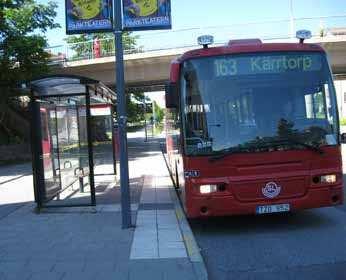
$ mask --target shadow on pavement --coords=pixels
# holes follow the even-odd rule
[[[0,205],[0,220],[6,217],[17,210],[21,207],[27,204],[27,202],[22,202],[24,203],[14,203],[4,204]]]

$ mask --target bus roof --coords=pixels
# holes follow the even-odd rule
[[[178,64],[179,63],[192,58],[214,56],[218,55],[235,54],[247,53],[270,52],[295,51],[306,51],[321,52],[325,52],[323,48],[317,44],[297,43],[262,43],[258,40],[237,40],[231,41],[228,45],[217,47],[203,48],[189,51],[185,53],[177,59]]]

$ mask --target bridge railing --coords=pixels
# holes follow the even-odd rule
[[[160,31],[150,31],[138,33],[134,33],[136,37],[136,47],[126,50],[125,54],[145,52],[198,46],[196,40],[198,36],[205,34],[210,34],[214,36],[216,45],[224,44],[232,38],[238,39],[245,38],[259,38],[265,41],[287,41],[294,40],[294,30],[305,29],[311,30],[314,38],[337,36],[337,32],[346,34],[346,12],[345,14],[333,15],[318,17],[313,17],[271,20],[258,22],[249,22],[245,23],[221,26],[197,27],[192,28]],[[47,50],[51,55],[51,63],[60,63],[63,61],[72,61],[114,56],[114,38],[109,39],[93,40],[84,42],[68,44],[48,48]]]
[[[61,45],[47,48],[46,50],[50,55],[50,63],[52,64],[59,63],[65,61],[75,61],[79,60],[92,59],[104,57],[115,56],[114,39],[110,37],[109,39],[91,40],[83,42],[75,43],[70,43],[65,45]],[[138,53],[144,51],[139,47],[135,47],[130,49],[124,50],[125,54]]]

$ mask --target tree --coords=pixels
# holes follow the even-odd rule
[[[104,56],[104,53],[110,54],[114,53],[115,49],[114,42],[114,35],[111,33],[97,33],[93,34],[89,34],[75,35],[69,36],[64,40],[70,44],[70,48],[75,51],[74,57],[79,58],[88,58],[92,53],[93,41],[97,39],[101,42],[101,56]],[[136,47],[136,41],[138,38],[138,36],[132,36],[131,32],[123,32],[123,47],[125,52],[139,52],[141,49]]]
[[[126,95],[127,111],[128,121],[131,123],[135,123],[144,120],[145,114],[143,106],[144,99],[145,101],[144,93],[129,93],[127,94]]]
[[[155,115],[156,121],[157,123],[161,123],[164,117],[164,110],[158,105],[156,101],[153,102]]]
[[[55,22],[57,4],[53,2],[48,2],[48,4],[38,4],[33,0],[1,0],[0,5],[0,100],[4,101],[9,96],[14,94],[14,88],[17,88],[21,81],[31,80],[48,71],[47,65],[49,54],[44,50],[47,45],[46,39],[43,34],[49,29],[53,29],[59,27]]]

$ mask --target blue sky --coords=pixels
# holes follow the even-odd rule
[[[173,43],[189,44],[191,37],[195,37],[204,31],[219,36],[219,40],[224,40],[224,37],[252,37],[275,36],[279,34],[289,34],[289,26],[288,22],[280,24],[269,23],[256,25],[240,26],[223,30],[219,29],[207,29],[208,26],[228,26],[251,22],[258,22],[270,20],[275,20],[288,19],[290,14],[289,4],[289,0],[270,0],[254,1],[244,0],[240,1],[230,0],[205,1],[197,0],[171,0],[172,10],[172,18],[173,30],[196,27],[202,28],[194,34],[192,31],[175,34],[165,34],[161,31],[147,31],[136,33],[143,37],[141,44],[145,44],[149,43],[159,45],[165,42],[168,46]],[[337,19],[332,19],[321,22],[317,20],[307,20],[296,22],[296,29],[304,27],[312,29],[320,25],[331,27],[336,26],[340,27],[342,26],[346,27],[346,6],[345,0],[292,0],[293,6],[293,14],[295,18],[345,14],[345,17]],[[48,42],[52,46],[62,44],[65,36],[64,0],[56,0],[59,6],[58,11],[58,15],[56,21],[61,24],[62,28],[47,33]],[[37,0],[43,4],[47,1],[41,0]],[[156,33],[161,32],[160,35],[152,35]],[[164,36],[169,36],[165,41]]]

